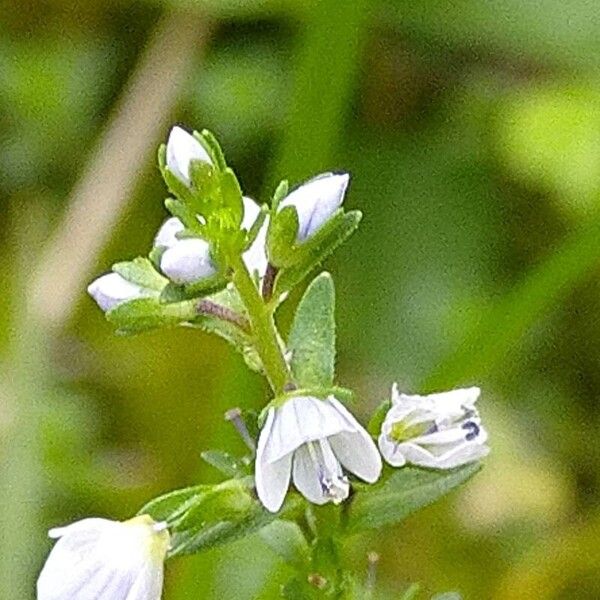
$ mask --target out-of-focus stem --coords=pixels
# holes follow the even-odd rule
[[[100,141],[79,182],[74,188],[67,212],[47,246],[33,278],[29,295],[30,311],[47,325],[59,327],[68,319],[76,302],[80,298],[97,256],[109,239],[127,204],[133,194],[136,182],[163,131],[178,99],[180,89],[192,63],[195,54],[206,45],[209,28],[205,19],[192,12],[168,12],[150,39],[139,64],[126,88]]]

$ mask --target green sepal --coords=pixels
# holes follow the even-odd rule
[[[163,290],[160,297],[161,301],[166,303],[177,302],[193,299],[199,299],[219,292],[225,288],[227,284],[227,279],[222,275],[218,273],[201,279],[194,283],[181,285],[170,281]]]
[[[295,515],[300,509],[302,502],[296,495],[289,495],[281,511],[276,514],[268,512],[254,497],[252,477],[247,477],[242,479],[232,479],[216,485],[197,486],[169,493],[150,502],[140,510],[139,514],[148,514],[155,520],[168,522],[171,535],[171,546],[169,556],[197,553],[239,539],[257,531],[278,518]]]
[[[119,334],[128,335],[140,333],[163,327],[175,326],[197,317],[195,303],[191,301],[167,304],[162,303],[156,298],[139,298],[118,305],[106,313],[107,320],[115,325]]]
[[[368,424],[367,429],[370,434],[374,436],[378,436],[381,432],[381,428],[385,419],[385,417],[392,405],[391,399],[388,398],[380,403],[376,409],[373,415]]]
[[[288,257],[288,261],[294,265],[280,270],[275,283],[274,294],[276,298],[292,289],[339,247],[358,227],[363,214],[359,211],[352,211],[345,213],[340,208],[329,221],[310,238],[295,248],[293,257]]]
[[[248,250],[252,245],[255,241],[266,219],[269,214],[269,208],[265,205],[260,206],[260,211],[256,219],[247,232],[246,239],[244,247],[244,251]]]
[[[195,213],[190,209],[188,205],[180,200],[173,198],[167,198],[164,203],[165,207],[170,214],[180,220],[184,224],[185,228],[196,233],[197,236],[203,237],[205,234],[205,227],[198,220]]]
[[[114,264],[112,267],[113,272],[117,273],[130,282],[144,288],[160,292],[169,283],[167,279],[159,273],[149,259],[142,257],[138,257],[130,261],[125,261]]]
[[[273,214],[276,214],[278,207],[281,202],[288,194],[289,188],[289,184],[287,180],[282,180],[278,185],[274,192],[271,205]]]
[[[291,355],[291,369],[294,380],[300,388],[329,388],[333,385],[335,364],[335,320],[334,316],[335,294],[333,279],[329,273],[321,273],[309,285],[297,308],[288,341],[288,349]]]
[[[193,135],[197,139],[213,160],[214,164],[219,171],[224,171],[227,167],[225,156],[219,143],[215,136],[208,129],[204,129],[199,133],[194,131]]]
[[[298,259],[294,249],[296,245],[296,238],[299,225],[298,215],[296,208],[292,206],[288,206],[279,211],[272,216],[271,223],[267,235],[267,253],[269,258],[269,262],[278,268],[288,267],[293,265]]]
[[[188,196],[186,203],[194,214],[200,214],[208,220],[212,212],[220,208],[220,174],[213,166],[202,160],[191,160],[189,169],[192,186],[191,192]]]
[[[237,478],[250,475],[248,462],[243,459],[238,459],[225,452],[217,450],[209,450],[201,453],[202,459],[225,475],[231,477]]]
[[[356,493],[345,515],[346,531],[350,533],[392,525],[401,521],[414,512],[434,502],[467,481],[481,469],[480,463],[474,463],[450,470],[432,470],[414,467],[403,467],[399,469],[385,469],[388,473],[392,470],[391,476],[382,478],[380,482],[373,485],[355,484]]]
[[[232,230],[239,230],[243,219],[244,210],[241,187],[237,178],[232,169],[227,168],[221,173],[220,180],[221,199],[223,203],[222,207],[228,211],[228,224]]]

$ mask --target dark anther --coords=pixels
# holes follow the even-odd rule
[[[467,441],[471,441],[478,436],[480,432],[480,428],[474,421],[468,421],[462,424],[462,429],[467,431],[465,438]]]

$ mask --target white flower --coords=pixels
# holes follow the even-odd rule
[[[342,204],[349,181],[349,174],[341,174],[325,173],[314,178],[294,190],[283,199],[279,205],[279,210],[289,206],[294,206],[297,210],[299,225],[297,236],[298,241],[301,242],[312,236],[316,231],[322,227]]]
[[[391,466],[400,467],[407,463],[429,468],[450,469],[481,459],[489,453],[489,448],[486,444],[488,434],[483,427],[475,404],[480,394],[480,389],[476,387],[455,390],[424,396],[399,394],[395,383],[392,392],[392,406],[385,417],[379,438],[379,447],[384,458]]]
[[[349,495],[349,481],[342,471],[342,467],[369,483],[373,483],[378,479],[382,467],[381,458],[371,437],[338,400],[332,396],[324,400],[308,396],[298,396],[287,400],[281,407],[270,407],[258,441],[255,478],[258,497],[270,512],[277,512],[283,503],[291,477],[296,488],[310,501],[316,504],[339,503]]]
[[[183,284],[189,284],[216,273],[216,269],[210,257],[210,247],[207,242],[199,238],[186,238],[180,239],[176,236],[186,229],[184,225],[177,217],[171,217],[165,221],[158,231],[154,241],[154,246],[165,250],[160,260],[160,266],[163,273],[176,283]],[[257,271],[260,277],[264,276],[267,265],[267,259],[265,246],[268,224],[266,220],[252,245],[244,254],[243,259],[251,272]],[[258,216],[260,208],[256,202],[248,197],[243,197],[244,214],[241,228],[250,229]]]
[[[148,516],[140,516],[125,522],[118,522],[97,518],[87,518],[65,527],[49,530],[50,537],[58,539],[43,568],[37,583],[37,600],[160,600],[162,594],[164,561],[171,539],[164,523],[156,523]]]
[[[102,276],[93,281],[87,288],[88,293],[92,296],[102,310],[107,311],[122,303],[135,299],[155,296],[156,292],[130,282],[117,273],[110,273]]]
[[[268,262],[266,251],[266,239],[269,220],[267,216],[255,240],[248,250],[243,254],[243,259],[251,273],[258,272],[259,277],[263,277],[266,271]],[[244,214],[242,222],[242,228],[248,230],[252,227],[260,212],[260,207],[253,199],[243,196]]]
[[[180,284],[189,284],[210,276],[216,274],[216,268],[213,263],[210,254],[210,246],[208,242],[199,238],[188,238],[179,240],[164,252],[160,260],[160,267],[163,273],[174,282]]]
[[[190,186],[190,164],[192,160],[198,160],[208,163],[212,165],[212,161],[208,153],[196,138],[180,127],[174,126],[171,131],[167,142],[166,151],[166,166],[180,181],[186,185]]]

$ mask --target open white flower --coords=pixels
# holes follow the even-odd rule
[[[286,401],[282,406],[270,408],[258,442],[255,475],[258,497],[270,512],[277,512],[283,503],[291,478],[296,488],[310,501],[316,504],[341,503],[349,495],[349,481],[342,471],[342,467],[370,484],[378,480],[382,467],[381,458],[371,437],[350,413],[335,397],[331,396],[324,400],[309,396],[297,396]]]
[[[179,239],[178,235],[186,229],[184,225],[177,217],[171,217],[164,222],[157,234],[154,241],[154,246],[164,250],[160,260],[160,268],[174,283],[189,284],[215,274],[216,270],[210,256],[210,247],[207,242],[199,238],[187,238]],[[243,258],[247,266],[252,273],[257,272],[261,278],[267,269],[267,259],[265,246],[268,223],[266,220],[252,246],[244,253]],[[244,214],[241,228],[250,229],[258,216],[260,208],[254,200],[248,197],[243,197]]]
[[[395,383],[392,390],[392,405],[384,420],[379,438],[379,447],[384,458],[391,466],[400,467],[407,463],[429,468],[450,469],[481,459],[489,453],[489,448],[486,444],[488,434],[483,427],[475,404],[480,394],[480,389],[476,387],[455,390],[425,396],[400,394]]]
[[[164,561],[170,542],[170,537],[164,523],[156,523],[148,516],[140,516],[125,522],[119,522],[98,518],[88,518],[64,527],[49,530],[50,537],[58,539],[43,568],[37,583],[37,600],[160,600],[162,594]]]
[[[105,312],[125,302],[140,298],[156,296],[156,292],[133,283],[127,280],[117,273],[110,273],[102,276],[93,281],[87,288],[88,293],[92,296],[100,308]]]
[[[309,238],[325,224],[342,204],[349,181],[349,174],[342,174],[324,173],[312,179],[295,189],[284,198],[279,205],[279,210],[289,206],[295,207],[298,215],[299,226],[297,236],[298,241],[301,242]]]
[[[211,158],[200,142],[192,135],[179,126],[174,126],[171,131],[167,142],[166,151],[166,166],[181,182],[188,186],[190,185],[190,165],[192,160],[197,160],[212,164]]]

